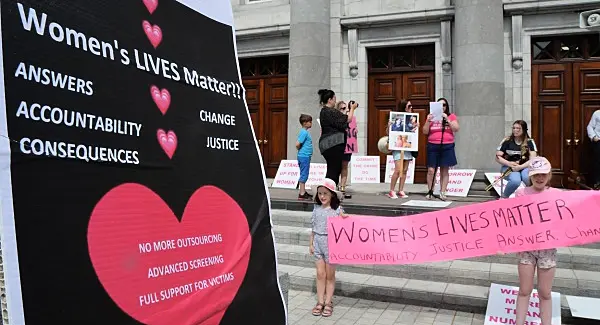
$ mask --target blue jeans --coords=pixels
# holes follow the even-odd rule
[[[508,181],[503,193],[502,194],[502,198],[508,198],[515,192],[522,182],[527,186],[529,186],[530,182],[528,174],[528,167],[518,172],[513,172],[508,175],[504,181],[504,182]],[[503,165],[500,172],[503,173],[508,167]]]
[[[299,166],[300,171],[299,182],[302,183],[306,183],[309,177],[309,173],[311,157],[304,157],[298,156],[297,158]]]

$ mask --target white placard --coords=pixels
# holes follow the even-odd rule
[[[271,186],[273,188],[277,188],[296,189],[300,173],[299,166],[297,160],[282,160],[279,166],[275,177]],[[309,176],[305,187],[310,190],[312,184],[317,184],[322,182],[325,177],[327,168],[326,164],[320,163],[310,163]]]
[[[395,163],[392,155],[388,155],[386,159],[386,166],[385,179],[384,183],[391,183],[391,179],[392,175],[395,170]],[[409,167],[408,168],[406,177],[407,177],[405,184],[413,184],[414,182],[415,163],[415,159],[413,158],[412,160],[408,161],[404,160],[404,164],[409,163]]]
[[[390,112],[389,124],[390,122],[389,131],[389,141],[388,146],[389,150],[418,151],[419,143],[418,145],[419,137],[419,116],[417,113],[395,112]]]
[[[305,186],[306,189],[311,189],[312,186],[317,186],[318,184],[322,183],[325,178],[327,170],[327,165],[324,163],[310,163],[309,177]]]
[[[274,188],[280,188],[295,189],[298,183],[299,175],[300,175],[299,166],[297,160],[282,160],[279,166],[271,187]]]
[[[354,154],[351,158],[350,182],[353,184],[366,183],[380,183],[380,156],[354,156]]]
[[[408,201],[403,203],[400,205],[407,206],[421,207],[434,208],[444,208],[448,206],[453,202],[449,201],[442,201],[422,200],[410,200]]]
[[[515,324],[516,315],[515,311],[516,305],[516,301],[518,294],[518,287],[509,286],[492,283],[490,287],[488,302],[484,325],[498,325]],[[541,325],[539,305],[539,299],[537,294],[537,290],[534,289],[530,298],[529,304],[528,315],[526,318],[526,324],[535,325]],[[552,316],[551,325],[561,325],[561,314],[560,293],[552,292]]]
[[[592,319],[596,320],[600,320],[600,311],[598,307],[600,306],[600,299],[596,298],[573,296],[567,296],[566,297],[572,316],[580,318]]]
[[[463,197],[467,197],[469,191],[475,175],[477,169],[456,169],[450,168],[449,173],[449,179],[446,194],[448,196]],[[434,187],[434,194],[439,195],[440,193],[440,173],[439,168],[436,174],[436,179]]]
[[[501,196],[505,189],[508,182],[508,181],[509,180],[505,179],[503,181],[499,181],[493,187],[496,192],[499,196]],[[495,182],[499,177],[500,177],[501,173],[485,173],[487,180],[491,183]],[[518,188],[522,188],[525,187],[525,183],[521,182]],[[511,199],[515,196],[514,192],[510,197]]]

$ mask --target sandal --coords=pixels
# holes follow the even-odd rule
[[[333,303],[331,302],[327,304],[326,303],[322,313],[323,318],[324,317],[328,317],[332,316],[333,310]]]
[[[315,316],[321,316],[323,312],[324,306],[324,304],[322,303],[317,303],[313,309],[312,310],[312,314]]]

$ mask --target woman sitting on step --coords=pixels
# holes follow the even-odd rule
[[[505,177],[508,182],[501,196],[503,198],[509,198],[516,190],[522,182],[526,185],[531,185],[528,174],[529,160],[537,156],[537,148],[534,140],[529,137],[527,123],[522,120],[518,120],[513,123],[512,130],[512,134],[504,139],[497,148],[496,157],[496,161],[503,166],[501,168],[501,173],[505,173],[509,167],[512,171]]]

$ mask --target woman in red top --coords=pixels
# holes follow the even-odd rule
[[[432,192],[434,184],[434,175],[438,166],[440,169],[440,180],[441,184],[440,199],[446,201],[446,194],[449,178],[449,168],[455,166],[457,163],[455,152],[454,133],[458,132],[460,128],[458,122],[456,115],[451,113],[450,107],[448,102],[445,98],[441,98],[437,100],[442,103],[443,110],[442,117],[442,121],[432,121],[433,115],[429,114],[423,128],[423,134],[428,135],[427,152],[427,165],[428,167],[427,180],[429,188],[429,192],[425,198],[432,199]]]

